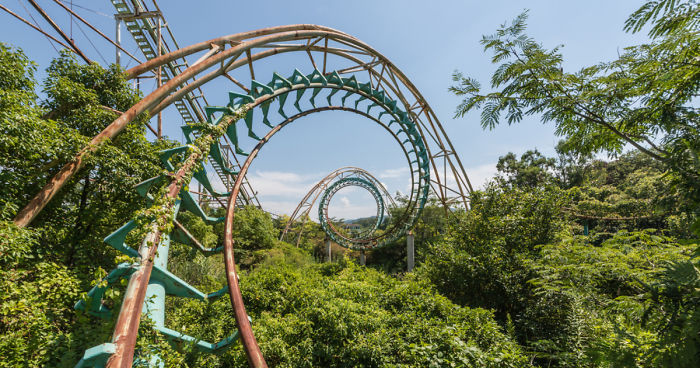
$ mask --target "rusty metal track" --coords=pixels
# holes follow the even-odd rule
[[[203,56],[194,64],[137,103],[92,140],[89,146],[79,153],[73,161],[65,165],[15,218],[15,224],[26,226],[66,182],[71,177],[82,167],[85,153],[98,149],[104,140],[114,138],[136,116],[146,111],[153,115],[192,90],[241,66],[247,67],[258,60],[289,52],[320,53],[325,63],[330,63],[332,58],[338,58],[342,61],[354,63],[356,73],[367,73],[370,79],[381,85],[390,97],[399,100],[414,120],[418,122],[420,133],[427,138],[427,147],[431,157],[431,162],[436,175],[445,170],[451,174],[451,178],[435,176],[433,189],[444,206],[453,206],[459,204],[468,208],[468,195],[472,188],[461,161],[437,117],[417,89],[400,70],[383,55],[364,43],[349,35],[327,27],[300,24],[267,28],[214,39],[180,49],[150,60],[127,71],[128,77],[133,78],[179,58],[204,52]],[[300,40],[309,41],[308,45],[292,44]],[[444,162],[444,168],[436,166],[439,158]],[[215,70],[203,76],[198,75],[211,68]],[[214,45],[220,48],[218,52],[210,53]],[[349,74],[353,69],[345,69]]]
[[[471,191],[471,185],[461,162],[437,117],[418,90],[402,72],[382,54],[352,36],[327,27],[300,24],[268,28],[217,38],[173,51],[150,60],[127,71],[128,78],[134,78],[181,58],[199,56],[198,60],[166,82],[122,114],[101,132],[52,178],[15,217],[14,222],[19,226],[27,226],[54,196],[84,165],[86,157],[117,136],[139,115],[147,112],[152,116],[213,79],[223,77],[233,82],[232,86],[247,94],[254,89],[241,88],[242,84],[228,74],[241,66],[254,74],[253,66],[257,61],[289,52],[301,52],[309,57],[308,70],[321,66],[325,74],[336,65],[342,65],[341,74],[357,76],[370,81],[373,88],[381,90],[387,100],[398,101],[424,141],[430,164],[430,184],[435,194],[446,208],[457,206],[469,207],[468,196]],[[241,166],[230,195],[225,223],[225,235],[224,250],[229,292],[240,334],[250,365],[254,367],[265,367],[266,365],[251,329],[245,310],[236,275],[232,239],[233,221],[238,195],[242,189],[247,171],[260,149],[277,132],[293,120],[289,118],[269,131],[258,143]],[[133,328],[140,315],[142,300],[140,296],[145,290],[140,280],[128,293],[128,297],[133,299],[128,308],[129,318],[121,321],[119,331],[115,330],[115,340],[135,341],[137,330]],[[128,358],[122,357],[118,366],[128,366]],[[273,97],[267,96],[255,101],[254,105]],[[134,354],[126,349],[121,349],[121,355]],[[295,119],[311,112],[307,111],[292,118]],[[145,254],[143,258],[148,263],[149,256]],[[149,275],[144,274],[147,283]],[[436,165],[442,160],[443,166]],[[154,251],[155,245],[148,250]]]

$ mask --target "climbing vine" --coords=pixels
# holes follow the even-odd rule
[[[249,105],[244,105],[236,110],[231,110],[231,113],[225,115],[215,124],[207,122],[189,124],[201,133],[189,147],[187,151],[188,155],[183,161],[176,166],[174,171],[163,174],[171,178],[169,185],[162,185],[152,197],[153,201],[152,205],[137,212],[135,218],[137,225],[135,233],[137,239],[144,239],[150,233],[170,233],[173,229],[173,225],[176,197],[179,192],[183,187],[186,189],[200,163],[208,157],[211,147],[226,131],[229,126],[244,117],[250,109]],[[149,240],[148,248],[152,245]]]

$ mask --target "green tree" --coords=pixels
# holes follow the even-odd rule
[[[582,185],[586,174],[588,165],[593,159],[593,155],[589,153],[581,153],[571,149],[567,146],[565,141],[560,141],[555,148],[557,154],[555,166],[555,174],[560,187],[567,189],[576,186]]]
[[[664,319],[660,313],[645,313],[648,304],[645,299],[649,283],[655,283],[671,262],[687,262],[694,246],[679,244],[672,238],[660,235],[654,230],[630,232],[621,231],[597,247],[592,247],[586,238],[581,236],[567,237],[557,244],[549,244],[538,247],[538,255],[526,261],[534,275],[528,282],[531,293],[522,312],[515,317],[517,329],[522,342],[536,351],[540,365],[551,365],[580,367],[615,366],[667,366],[660,357],[667,354],[667,349],[661,346],[660,335]],[[680,364],[676,366],[695,366]]]
[[[34,79],[35,65],[20,51],[0,43],[0,154],[0,206],[2,210],[3,254],[7,248],[12,256],[2,260],[1,268],[9,267],[8,272],[1,275],[3,282],[1,286],[0,353],[3,358],[1,365],[16,367],[74,365],[82,351],[94,345],[95,339],[108,340],[111,328],[109,323],[97,323],[89,317],[73,310],[73,306],[81,293],[87,290],[113,266],[118,253],[103,243],[102,239],[127,221],[146,202],[132,190],[135,184],[162,172],[157,152],[172,145],[168,141],[150,142],[144,136],[147,115],[140,116],[117,138],[86,158],[86,165],[66,186],[33,222],[31,229],[19,230],[5,222],[21,206],[25,205],[47,180],[98,132],[108,125],[116,116],[113,110],[125,111],[141,98],[124,78],[123,71],[116,66],[105,69],[96,64],[82,65],[67,53],[54,60],[47,70],[48,77],[43,84],[44,99],[38,104],[35,90],[38,85]],[[112,295],[116,301],[120,299],[116,290]]]
[[[528,365],[524,356],[495,323],[490,312],[482,309],[460,308],[435,292],[429,284],[413,279],[398,280],[372,269],[356,266],[350,262],[299,267],[282,264],[257,268],[241,281],[248,309],[257,323],[254,328],[269,365],[280,367],[374,367],[395,366],[418,367],[524,367]],[[243,353],[237,348],[229,358],[238,366],[245,363]]]
[[[498,175],[497,180],[504,184],[521,188],[542,186],[548,183],[552,183],[554,180],[555,159],[545,157],[536,149],[527,151],[521,155],[520,160],[517,159],[516,155],[510,152],[504,156],[499,157],[497,165]]]
[[[440,240],[444,235],[448,227],[449,217],[445,209],[435,196],[429,197],[419,218],[412,230],[414,237],[414,258],[417,265],[422,263],[426,256],[427,250],[430,244]],[[398,273],[406,271],[407,248],[406,237],[404,236],[396,241],[379,248],[372,250],[367,257],[367,265],[380,269],[390,273]],[[407,197],[398,196],[396,199],[397,207],[390,208],[391,216],[386,227],[391,228],[404,212],[408,201]]]
[[[250,251],[272,248],[277,241],[279,231],[275,227],[270,215],[261,209],[254,206],[247,206],[236,211],[234,219],[234,230],[233,235],[235,242],[235,247]]]
[[[625,146],[630,145],[672,170],[685,186],[690,197],[700,203],[700,188],[696,184],[700,178],[700,135],[698,131],[698,109],[692,104],[700,86],[700,68],[698,62],[700,51],[700,5],[695,1],[660,0],[647,2],[626,21],[625,31],[638,32],[650,24],[649,43],[627,48],[617,60],[583,68],[575,72],[565,72],[562,66],[563,59],[559,46],[549,50],[525,34],[527,12],[520,15],[509,25],[504,25],[492,35],[483,37],[481,42],[485,50],[493,52],[492,63],[499,64],[491,79],[492,93],[483,93],[479,82],[458,72],[454,74],[455,85],[449,89],[454,93],[465,98],[455,111],[458,117],[475,109],[482,108],[481,123],[484,128],[492,129],[503,120],[509,124],[519,123],[526,115],[538,115],[545,122],[554,122],[556,133],[564,137],[568,149],[581,153],[606,152],[614,154],[622,152]]]
[[[500,187],[491,183],[484,191],[472,192],[470,211],[460,214],[458,220],[448,228],[447,233],[441,240],[428,245],[424,265],[415,272],[431,281],[442,294],[461,305],[494,309],[498,320],[505,323],[508,315],[514,315],[522,308],[523,288],[530,275],[523,262],[534,253],[537,245],[556,242],[567,228],[562,207],[566,199],[565,193],[554,187],[524,190],[518,188]]]

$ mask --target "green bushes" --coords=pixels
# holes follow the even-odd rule
[[[514,313],[522,297],[521,288],[531,274],[524,264],[525,259],[534,252],[536,245],[555,241],[566,227],[560,207],[565,197],[563,192],[555,188],[530,190],[530,191],[489,186],[484,192],[474,192],[471,211],[460,214],[457,221],[450,227],[443,240],[428,245],[428,255],[423,265],[417,272],[436,286],[438,291],[460,305],[495,309],[499,319],[505,322],[506,315]]]
[[[261,249],[269,249],[276,243],[279,233],[269,215],[259,208],[252,206],[247,206],[236,211],[234,219],[234,238],[236,247],[242,249],[253,251]]]
[[[301,268],[284,265],[261,267],[242,279],[242,288],[247,307],[255,322],[254,328],[269,365],[280,367],[370,367],[387,366],[426,367],[433,366],[480,367],[484,366],[499,367],[527,366],[526,360],[518,348],[499,328],[489,311],[459,307],[433,291],[429,284],[412,278],[398,280],[377,271],[346,263],[340,267],[336,265],[317,265]],[[233,355],[242,364],[242,355]]]
[[[74,366],[86,348],[94,346],[96,341],[108,341],[112,326],[74,311],[73,307],[83,293],[88,290],[114,265],[117,253],[101,240],[128,220],[144,201],[133,189],[134,185],[161,172],[157,151],[169,147],[168,141],[150,142],[144,136],[146,115],[138,116],[119,137],[85,159],[87,164],[56,196],[33,222],[31,229],[17,229],[9,220],[46,182],[86,144],[91,136],[111,123],[115,116],[109,109],[125,110],[139,100],[139,94],[131,88],[118,67],[105,69],[96,64],[82,65],[67,53],[56,59],[47,70],[48,76],[43,85],[45,96],[40,103],[34,90],[39,86],[34,79],[35,67],[20,50],[0,44],[0,179],[0,341],[0,366],[22,367],[51,366]],[[121,299],[116,291],[110,294],[117,301]]]
[[[529,366],[526,357],[515,343],[496,323],[490,311],[460,307],[435,292],[429,283],[408,276],[402,280],[344,260],[330,264],[316,264],[310,256],[289,245],[279,245],[268,251],[260,251],[260,261],[255,268],[241,274],[240,282],[248,314],[252,317],[254,332],[270,367],[520,367]],[[186,300],[172,300],[169,305],[167,325],[175,327],[193,336],[201,337],[209,341],[218,341],[236,329],[227,297],[210,304]],[[193,352],[187,346],[168,350],[168,357],[177,357],[191,366],[245,366],[245,356],[240,345],[236,345],[219,357]]]
[[[592,247],[584,237],[569,238],[558,244],[541,246],[539,255],[527,262],[536,275],[529,281],[534,297],[529,300],[517,322],[523,337],[531,345],[541,347],[540,355],[545,360],[553,360],[563,366],[603,366],[610,363],[623,366],[659,366],[658,359],[665,349],[661,349],[660,332],[662,328],[661,315],[649,310],[649,285],[664,274],[667,265],[687,260],[694,247],[679,244],[669,237],[655,235],[653,229],[639,232],[620,232],[599,247]]]
[[[566,367],[640,366],[693,366],[699,361],[697,331],[697,288],[700,273],[690,257],[698,245],[690,241],[681,243],[657,230],[619,231],[596,247],[589,237],[573,235],[571,224],[556,210],[566,197],[556,190],[516,190],[491,187],[474,197],[472,210],[464,215],[452,226],[443,240],[430,246],[425,262],[417,271],[419,278],[429,280],[444,295],[463,306],[491,308],[501,325],[511,330],[536,365]]]
[[[0,224],[0,357],[0,367],[31,367],[55,364],[70,337],[69,331],[73,321],[74,314],[71,305],[78,299],[79,278],[63,265],[38,258],[34,250],[39,244],[39,233],[34,230],[17,228],[12,222],[2,220]]]

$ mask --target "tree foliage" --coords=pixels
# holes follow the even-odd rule
[[[620,153],[628,145],[663,163],[681,178],[693,198],[700,199],[696,184],[700,176],[698,111],[693,102],[700,86],[700,70],[698,63],[700,52],[700,34],[698,26],[699,4],[695,1],[662,0],[648,2],[630,16],[625,26],[626,31],[637,32],[650,25],[650,43],[627,48],[618,59],[583,68],[575,72],[565,72],[562,66],[563,60],[560,46],[548,49],[526,34],[527,12],[521,14],[510,24],[504,24],[492,35],[483,37],[484,50],[493,52],[492,63],[499,64],[491,79],[492,93],[483,93],[479,81],[456,71],[454,76],[455,85],[449,89],[457,95],[465,97],[455,113],[460,116],[480,107],[482,127],[492,129],[503,120],[509,124],[519,123],[525,116],[535,115],[556,125],[556,133],[564,137],[568,148],[581,153],[605,152]]]
[[[47,78],[43,84],[44,99],[39,101],[35,90],[39,86],[34,79],[35,67],[20,50],[2,44],[0,48],[0,66],[4,68],[0,82],[0,205],[2,209],[2,300],[0,325],[2,365],[15,367],[71,365],[77,361],[85,348],[92,346],[95,338],[109,339],[110,324],[96,324],[92,318],[72,310],[80,295],[114,266],[117,252],[102,243],[102,239],[124,223],[145,202],[132,189],[134,185],[161,172],[157,152],[171,144],[166,141],[154,143],[144,137],[145,116],[140,116],[119,137],[88,157],[86,164],[34,221],[31,229],[18,229],[9,221],[19,207],[25,205],[52,175],[84,146],[94,134],[108,125],[116,116],[111,110],[126,110],[141,97],[127,83],[119,67],[104,69],[97,65],[81,65],[67,53],[53,61],[47,71]],[[120,303],[119,290],[114,290],[108,297]]]

